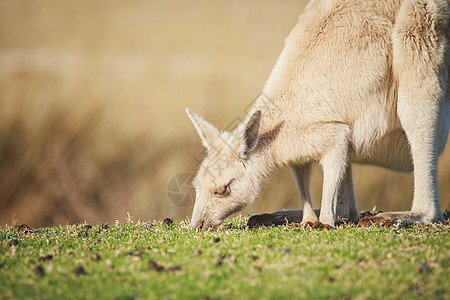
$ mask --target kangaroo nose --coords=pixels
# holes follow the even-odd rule
[[[202,229],[204,222],[203,220],[199,220],[195,222],[191,222],[190,226],[192,230],[193,229]]]
[[[208,220],[209,221],[202,221],[202,224],[201,229],[204,230],[208,229],[208,228],[212,227],[212,222]]]

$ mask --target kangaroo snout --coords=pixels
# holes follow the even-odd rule
[[[196,230],[205,230],[212,227],[212,222],[209,220],[201,219],[190,223],[190,228]]]

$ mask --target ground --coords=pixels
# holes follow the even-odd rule
[[[187,222],[156,221],[152,222],[133,222],[130,218],[127,224],[110,224],[96,225],[82,224],[33,229],[25,225],[0,227],[0,280],[1,284],[0,299],[48,299],[57,298],[94,299],[272,299],[336,299],[449,299],[450,287],[450,227],[449,223],[426,226],[417,225],[404,228],[385,227],[359,228],[353,225],[342,225],[330,230],[300,228],[290,225],[249,229],[246,225],[247,218],[236,218],[222,228],[205,231],[195,231],[188,229]]]

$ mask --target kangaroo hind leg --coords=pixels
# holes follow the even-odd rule
[[[409,141],[414,167],[414,197],[411,211],[403,212],[383,213],[360,221],[360,226],[367,226],[375,223],[387,225],[394,224],[406,225],[412,223],[427,224],[444,220],[441,212],[438,192],[437,173],[437,163],[442,139],[439,135],[440,129],[445,121],[445,113],[441,110],[445,107],[448,76],[446,63],[447,39],[445,31],[448,26],[449,12],[447,1],[437,0],[424,1],[417,0],[403,2],[397,17],[393,35],[393,70],[398,82],[397,115]]]

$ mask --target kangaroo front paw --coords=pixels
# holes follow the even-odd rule
[[[333,227],[327,224],[325,224],[319,221],[314,221],[316,222],[307,222],[301,223],[301,226],[305,228],[309,227],[315,229],[324,229],[329,230],[333,228]]]
[[[371,227],[376,225],[388,227],[398,224],[400,221],[388,215],[378,214],[376,214],[378,215],[361,218],[357,226],[360,227]]]

